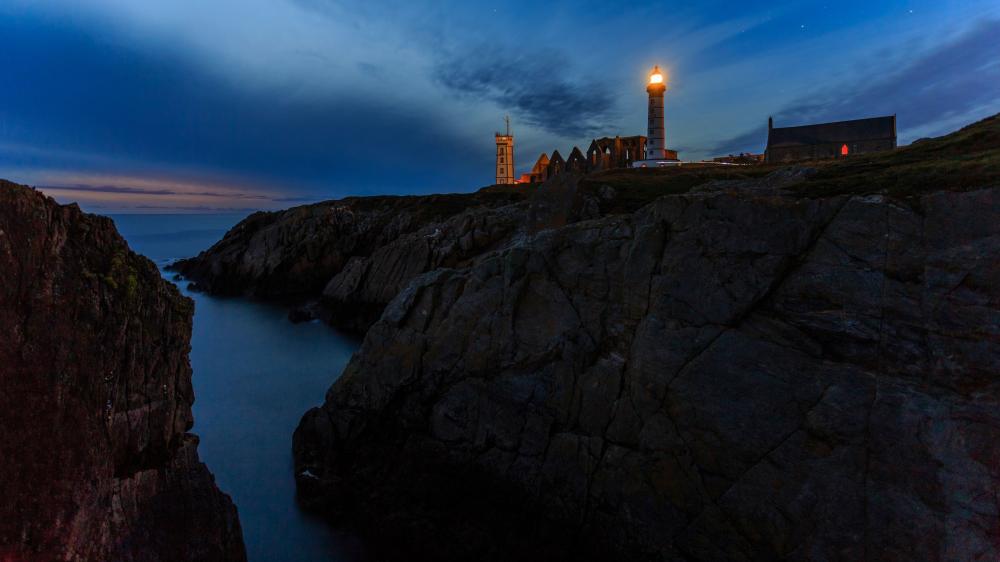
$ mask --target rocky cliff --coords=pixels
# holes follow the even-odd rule
[[[284,301],[293,307],[290,315],[294,320],[318,317],[337,327],[362,334],[378,319],[388,302],[417,275],[442,267],[463,267],[527,234],[606,214],[632,212],[664,192],[681,192],[714,180],[754,177],[769,173],[770,169],[708,169],[673,170],[666,178],[654,173],[638,179],[643,186],[637,189],[635,175],[602,174],[579,182],[577,177],[561,176],[541,186],[493,186],[474,193],[401,197],[355,197],[293,208],[285,211],[253,214],[228,232],[220,242],[195,257],[179,261],[170,267],[191,281],[195,289],[222,295],[242,295]]]
[[[84,214],[74,205],[62,206],[32,189],[0,180],[0,428],[0,560],[233,561],[246,560],[235,506],[215,485],[213,477],[197,457],[197,438],[191,434],[193,396],[188,355],[193,305],[161,277],[152,262],[131,252],[110,219]]]
[[[599,210],[617,204],[597,201],[592,218],[527,232],[463,265],[434,269],[385,288],[368,279],[371,290],[403,288],[368,332],[362,346],[320,407],[307,412],[295,434],[296,476],[303,501],[320,509],[357,516],[384,545],[446,559],[792,560],[994,560],[1000,558],[1000,378],[1000,122],[994,118],[948,137],[892,153],[745,181],[713,182],[609,215]],[[369,277],[379,259],[355,266]],[[617,197],[637,201],[619,185]]]
[[[500,207],[523,200],[525,192],[498,187],[470,194],[393,197],[355,197],[293,208],[285,211],[255,213],[230,230],[221,241],[195,258],[178,261],[172,268],[194,282],[196,288],[215,294],[249,296],[272,299],[295,299],[318,297],[333,276],[340,272],[352,258],[370,256],[375,250],[404,236],[472,209]]]

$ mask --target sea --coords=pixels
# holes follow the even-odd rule
[[[132,249],[154,261],[164,278],[177,284],[182,293],[195,300],[191,355],[195,395],[193,432],[200,437],[199,455],[215,476],[219,488],[231,496],[238,510],[250,562],[364,561],[370,559],[356,534],[335,528],[301,510],[296,503],[291,450],[291,436],[303,412],[321,403],[326,391],[339,375],[360,342],[318,322],[294,324],[287,320],[287,310],[281,306],[239,298],[219,298],[188,290],[184,281],[173,282],[174,274],[163,267],[180,258],[191,257],[213,245],[231,227],[244,218],[244,214],[178,215],[123,214],[110,216]]]

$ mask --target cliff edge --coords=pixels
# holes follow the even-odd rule
[[[629,208],[525,235],[463,267],[438,268],[418,275],[394,297],[320,407],[307,412],[295,434],[296,476],[302,501],[332,515],[351,514],[392,554],[415,552],[440,559],[663,560],[992,560],[1000,558],[1000,281],[1000,125],[995,117],[947,137],[891,153],[742,181],[714,182]]]
[[[31,189],[0,180],[0,428],[0,560],[235,561],[246,560],[237,512],[229,497],[218,490],[210,473],[197,457],[197,437],[191,434],[193,396],[189,355],[193,303],[164,281],[153,264],[130,250],[109,219],[82,213],[76,205],[63,206]]]

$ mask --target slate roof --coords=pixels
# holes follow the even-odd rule
[[[822,144],[845,143],[856,141],[894,139],[896,135],[896,116],[886,116],[873,118],[791,127],[773,128],[769,130],[768,141],[768,148]]]

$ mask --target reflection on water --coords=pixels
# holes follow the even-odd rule
[[[342,370],[359,343],[318,323],[292,324],[286,318],[286,310],[278,306],[244,300],[211,297],[187,291],[185,282],[180,283],[182,292],[196,300],[191,357],[196,395],[194,432],[201,436],[200,456],[214,474],[220,489],[231,495],[238,508],[250,561],[355,561],[363,559],[360,542],[350,534],[337,531],[301,511],[296,505],[291,455],[291,435],[301,415],[310,407],[319,404],[332,381]],[[132,248],[162,267],[177,258],[195,255],[221,238],[226,230],[244,217],[235,215],[119,215],[112,217]],[[173,279],[171,272],[164,272],[166,279]]]

